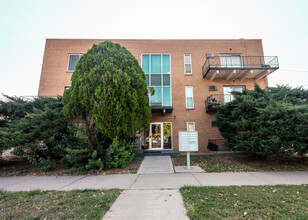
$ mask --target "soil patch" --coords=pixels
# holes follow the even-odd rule
[[[109,170],[104,170],[100,171],[96,170],[83,170],[75,168],[66,168],[63,164],[56,160],[56,169],[52,171],[45,172],[34,166],[25,159],[23,158],[0,159],[0,176],[43,176],[50,175],[54,176],[71,175],[98,175],[121,174],[135,174],[138,170],[143,159],[143,157],[136,157],[131,163],[124,168],[113,168]]]

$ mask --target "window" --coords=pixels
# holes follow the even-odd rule
[[[195,131],[195,122],[187,122],[187,131]]]
[[[184,54],[184,73],[187,74],[192,74],[192,69],[191,58],[191,54]]]
[[[242,58],[241,54],[221,54],[220,58],[221,60],[221,67],[243,67],[242,62]]]
[[[185,87],[186,103],[186,108],[194,108],[193,97],[193,87],[191,86],[187,86]]]
[[[211,86],[208,86],[209,91],[217,91],[217,86],[213,85],[209,85]]]
[[[245,86],[225,86],[223,87],[224,95],[224,99],[225,103],[226,103],[230,102],[234,100],[234,96],[232,94],[233,91],[242,92],[244,90]]]
[[[217,125],[216,121],[211,121],[211,126],[213,127],[217,127]]]
[[[68,66],[67,70],[70,71],[75,71],[75,67],[78,62],[80,58],[83,54],[69,54],[68,62]]]
[[[171,106],[171,84],[170,61],[170,54],[142,54],[142,68],[145,73],[146,77],[146,82],[148,87],[153,87],[155,91],[155,94],[151,96],[149,94],[150,104],[152,106]]]

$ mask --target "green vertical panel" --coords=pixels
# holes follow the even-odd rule
[[[163,73],[169,73],[170,71],[170,55],[163,55]]]
[[[161,73],[161,55],[151,55],[151,73]]]
[[[163,90],[163,106],[171,106],[171,91],[170,87],[164,87]]]
[[[142,68],[145,73],[149,73],[149,55],[142,55]]]

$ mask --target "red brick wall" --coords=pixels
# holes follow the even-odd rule
[[[213,114],[205,112],[205,99],[212,94],[223,94],[223,86],[232,85],[244,85],[249,89],[253,89],[254,83],[254,79],[248,79],[241,81],[238,79],[231,79],[227,81],[220,79],[211,80],[202,78],[202,67],[206,59],[205,53],[214,53],[216,57],[221,53],[239,53],[243,56],[263,56],[262,41],[258,39],[254,40],[248,40],[241,39],[237,40],[111,40],[126,47],[141,63],[141,53],[171,53],[172,104],[174,109],[172,113],[164,116],[160,114],[153,114],[150,122],[172,122],[173,149],[178,150],[178,131],[186,131],[186,121],[195,121],[195,128],[199,136],[199,147],[200,151],[204,152],[208,151],[207,148],[208,139],[222,138],[217,127],[211,127],[211,122],[216,119]],[[97,44],[105,40],[54,39],[47,39],[46,42],[38,96],[54,96],[63,94],[65,86],[70,86],[70,79],[73,72],[67,72],[68,54],[75,53],[85,53],[91,48],[93,44]],[[185,86],[193,86],[194,98],[194,109],[186,109],[185,96]],[[184,53],[190,53],[192,58],[192,75],[184,75]],[[256,81],[264,89],[267,85],[267,77]],[[208,85],[218,85],[218,91],[208,91]]]

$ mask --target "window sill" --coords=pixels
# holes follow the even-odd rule
[[[186,108],[186,110],[194,110],[194,108]]]
[[[185,76],[192,76],[192,73],[184,73]]]

